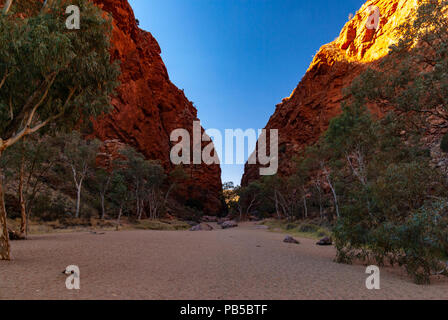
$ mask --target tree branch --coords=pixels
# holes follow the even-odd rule
[[[6,0],[6,2],[3,9],[3,14],[7,14],[9,11],[12,4],[13,0]]]
[[[5,73],[5,74],[0,82],[0,89],[2,88],[10,74],[9,73],[7,69]]]

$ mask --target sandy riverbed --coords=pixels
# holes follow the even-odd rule
[[[236,229],[205,232],[173,231],[138,231],[108,232],[102,235],[87,233],[55,234],[38,236],[32,236],[30,241],[13,242],[12,249],[14,261],[8,262],[0,261],[0,299],[448,299],[448,280],[434,279],[432,286],[417,286],[404,274],[398,270],[383,269],[381,273],[381,291],[368,291],[365,286],[366,275],[364,266],[352,266],[333,263],[335,249],[331,247],[317,247],[314,240],[300,239],[301,245],[286,244],[282,242],[284,235],[256,228],[252,223]],[[65,286],[66,277],[62,272],[67,265],[79,265],[81,276],[81,291],[68,291]]]

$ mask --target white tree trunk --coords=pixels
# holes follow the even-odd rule
[[[142,219],[143,209],[144,205],[143,207],[143,201],[139,199],[138,202],[138,220],[140,221]]]
[[[333,198],[334,198],[334,202],[337,218],[341,217],[340,216],[339,208],[338,203],[337,194],[333,185],[331,182],[330,175],[329,173],[323,164],[321,164],[321,166],[323,169],[324,173],[326,177],[327,182],[329,185],[332,192]]]
[[[304,208],[304,212],[305,218],[308,218],[308,210],[307,205],[306,194],[303,198]]]
[[[50,7],[53,1],[54,0],[45,0],[43,5],[42,7],[42,11],[46,10],[49,6]]]
[[[340,216],[338,202],[337,195],[335,190],[328,176],[328,182],[333,195],[335,207],[336,212],[337,216],[338,219]]]
[[[13,0],[6,0],[6,2],[3,9],[3,14],[7,14],[9,11],[13,2]]]
[[[102,212],[101,219],[104,220],[105,218],[105,197],[103,193],[101,195],[101,200]]]
[[[77,197],[76,208],[76,212],[75,217],[78,218],[79,218],[80,214],[80,209],[81,197],[81,193],[82,181],[77,187]]]
[[[278,199],[277,191],[275,189],[274,193],[275,197],[275,206],[277,214],[278,219],[280,219],[281,218],[280,213]]]
[[[120,224],[120,221],[122,216],[123,208],[123,204],[121,204],[119,210],[119,212],[117,220],[117,226],[121,225]]]

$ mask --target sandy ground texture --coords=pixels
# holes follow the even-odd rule
[[[284,235],[263,230],[251,223],[235,229],[198,232],[182,231],[139,231],[107,232],[103,234],[79,233],[32,236],[30,241],[12,243],[13,261],[9,262],[0,261],[0,299],[226,299],[444,299],[448,299],[448,280],[435,278],[431,286],[417,286],[400,270],[381,269],[381,290],[367,290],[365,284],[367,276],[365,266],[352,266],[333,263],[335,251],[334,247],[317,247],[314,240],[300,239],[301,245],[283,244]],[[69,265],[77,265],[80,269],[81,290],[67,290],[65,284],[67,276],[61,273]]]

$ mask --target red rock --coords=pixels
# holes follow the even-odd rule
[[[328,127],[329,121],[341,113],[341,103],[344,99],[342,92],[366,67],[374,63],[387,54],[389,46],[397,41],[396,28],[412,16],[410,15],[417,2],[413,0],[369,0],[343,28],[339,37],[333,42],[322,47],[314,58],[306,74],[291,95],[278,104],[265,129],[279,129],[279,173],[285,175],[291,173],[294,167],[293,157],[298,155],[307,146],[316,142],[319,137]],[[378,30],[368,29],[366,23],[370,13],[367,9],[370,5],[379,6],[381,18]],[[242,184],[245,185],[259,178],[259,166],[246,164]],[[381,113],[376,106],[370,106],[374,112]]]
[[[111,54],[113,59],[121,61],[120,87],[112,101],[114,109],[111,113],[100,118],[94,123],[94,135],[104,141],[115,141],[131,145],[150,159],[160,160],[167,172],[173,169],[170,159],[171,144],[170,139],[170,134],[174,129],[185,128],[192,134],[193,121],[198,120],[197,111],[193,105],[186,97],[184,92],[180,90],[170,81],[167,70],[160,56],[161,50],[157,42],[151,34],[138,28],[134,14],[127,0],[92,0],[103,10],[111,14],[113,18],[113,30]],[[219,165],[208,166],[204,164],[185,167],[190,179],[179,188],[177,198],[181,202],[193,199],[202,203],[206,214],[217,214],[221,209],[220,195],[221,191],[221,170]]]

